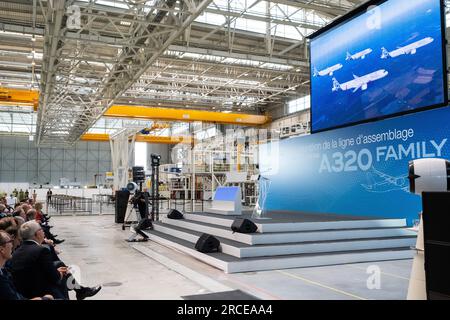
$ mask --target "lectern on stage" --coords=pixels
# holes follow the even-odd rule
[[[242,215],[241,190],[240,186],[232,186],[230,187],[218,187],[215,193],[211,208],[205,209],[205,212],[223,215],[234,216]]]

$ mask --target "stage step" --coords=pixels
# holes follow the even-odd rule
[[[186,229],[208,234],[235,241],[252,245],[265,244],[274,244],[291,243],[321,241],[341,240],[364,239],[390,237],[416,236],[416,233],[405,228],[378,228],[356,229],[326,230],[293,232],[265,233],[261,234],[257,233],[253,234],[249,234],[233,233],[230,228],[201,222],[193,221],[185,219],[181,220],[173,220],[166,217],[162,217],[162,222],[166,224],[181,227]]]
[[[294,268],[356,263],[405,259],[412,259],[414,252],[408,247],[402,248],[353,251],[344,251],[329,253],[301,254],[270,257],[242,258],[238,258],[221,252],[208,254],[204,254],[195,250],[193,243],[155,230],[145,232],[151,240],[161,244],[178,250],[228,273],[259,271]]]
[[[382,249],[408,247],[414,246],[416,242],[416,236],[404,236],[403,237],[377,238],[345,240],[307,242],[297,243],[270,244],[260,245],[251,245],[219,237],[217,237],[221,243],[221,251],[226,254],[239,258],[271,256],[295,254],[316,253],[362,250]],[[195,244],[201,235],[201,232],[190,230],[172,225],[168,225],[163,223],[154,222],[154,230]]]
[[[305,222],[275,222],[271,219],[262,219],[260,220],[247,217],[251,220],[258,226],[258,233],[292,232],[301,231],[335,230],[344,229],[355,229],[376,228],[407,227],[406,219],[375,219],[357,220],[335,221]],[[220,226],[230,228],[234,220],[234,218],[220,216],[208,214],[198,214],[185,214],[185,218],[188,220],[211,224]]]

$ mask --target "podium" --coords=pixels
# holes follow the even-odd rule
[[[211,208],[205,209],[205,212],[223,215],[233,216],[237,216],[242,215],[241,190],[240,186],[233,186],[229,187],[218,187],[215,193]]]

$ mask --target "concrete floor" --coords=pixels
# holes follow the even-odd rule
[[[122,231],[121,226],[114,223],[114,215],[102,215],[100,216],[53,216],[51,222],[55,226],[51,231],[67,241],[58,247],[62,252],[60,256],[68,264],[72,264],[80,268],[81,284],[90,286],[102,283],[103,289],[99,294],[91,299],[116,300],[145,299],[176,300],[185,296],[240,289],[261,299],[326,300],[347,300],[357,299],[402,300],[406,298],[412,260],[406,260],[322,267],[281,270],[235,274],[226,274],[221,271],[181,253],[152,242],[131,245],[123,240],[129,236],[129,231]],[[367,283],[370,276],[367,269],[375,266],[380,273],[378,289],[369,289]]]

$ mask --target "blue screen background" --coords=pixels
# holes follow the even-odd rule
[[[376,15],[380,18],[378,26],[373,11],[358,16],[342,25],[311,40],[311,81],[312,131],[319,131],[348,124],[443,103],[444,99],[444,84],[443,77],[440,0],[390,0],[377,7]],[[352,89],[345,91],[332,92],[333,84],[333,77],[341,84],[353,80],[355,76],[362,77],[379,70],[385,70],[389,73],[386,77],[369,83],[366,90],[358,89],[355,93]],[[383,46],[390,52],[428,37],[433,38],[433,42],[417,49],[416,54],[409,54],[387,59],[381,59],[382,51]],[[314,68],[320,71],[341,63],[343,67],[331,75],[313,76]],[[372,49],[372,52],[363,59],[346,61],[346,53],[356,54],[366,49]]]
[[[409,192],[408,169],[409,161],[422,158],[439,158],[450,159],[450,106],[392,118],[386,120],[358,125],[319,133],[312,135],[283,140],[272,146],[260,144],[260,168],[263,177],[269,181],[267,187],[268,192],[263,209],[271,211],[322,213],[389,218],[406,218],[410,226],[422,210],[421,197]],[[410,137],[403,139],[392,139],[376,142],[368,142],[361,138],[393,131],[408,131],[412,133]],[[342,144],[349,139],[353,139],[354,145]],[[361,155],[359,166],[357,159],[351,154]],[[368,161],[369,154],[373,161]]]

